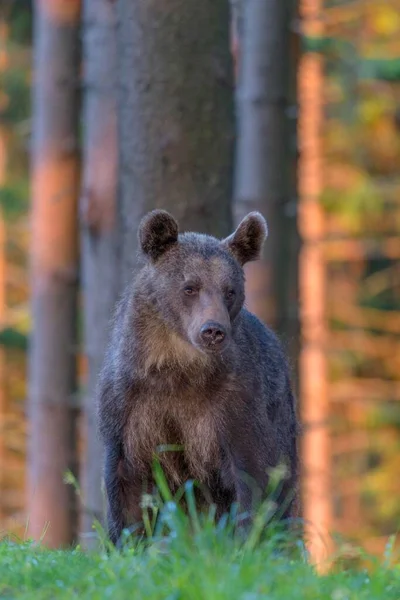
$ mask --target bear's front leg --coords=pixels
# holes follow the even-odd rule
[[[149,477],[144,477],[134,469],[131,463],[126,460],[123,453],[122,444],[107,443],[105,457],[105,480],[108,503],[107,519],[109,537],[113,544],[117,545],[120,540],[123,530],[127,529],[135,538],[144,536],[142,499],[144,494],[148,494],[150,490]]]
[[[241,526],[246,529],[252,525],[254,515],[263,499],[268,486],[269,479],[267,465],[264,470],[254,457],[250,457],[243,454],[234,452],[231,457],[232,463],[233,483],[236,501],[242,514],[241,522]]]
[[[242,528],[247,529],[251,525],[255,512],[264,498],[268,488],[270,467],[277,461],[274,453],[269,453],[262,442],[262,436],[258,437],[254,427],[242,427],[237,424],[230,431],[223,443],[223,453],[224,457],[222,475],[222,479],[225,487],[233,491],[234,501],[238,504],[241,515],[240,524]]]
[[[109,441],[105,447],[105,469],[104,474],[107,499],[107,518],[108,534],[112,543],[116,545],[121,535],[123,529],[126,525],[124,522],[123,489],[123,485],[120,474],[120,464],[123,459],[122,450],[122,443]]]

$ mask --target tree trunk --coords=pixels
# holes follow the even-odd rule
[[[120,260],[122,265],[121,284],[125,283],[131,276],[137,249],[136,229],[140,219],[148,210],[158,207],[171,211],[184,229],[198,230],[216,235],[226,235],[231,229],[231,193],[233,126],[233,77],[229,46],[229,0],[171,0],[166,4],[164,0],[118,0],[120,76],[119,111],[120,167],[119,213],[121,232]]]
[[[116,171],[117,163],[116,90],[116,50],[114,5],[108,0],[85,0],[83,6],[84,87],[84,103],[83,120],[85,127],[83,180],[80,213],[82,230],[82,268],[84,287],[85,350],[88,361],[88,379],[86,389],[85,414],[85,445],[82,484],[83,491],[82,540],[86,546],[90,542],[93,518],[101,518],[103,511],[101,484],[102,473],[101,448],[98,437],[95,417],[94,394],[97,377],[104,356],[109,320],[118,292],[118,270],[116,250]]]
[[[35,0],[35,33],[33,111],[34,130],[32,152],[32,220],[31,269],[33,330],[33,341],[30,352],[29,395],[30,426],[27,509],[29,522],[29,535],[37,540],[45,534],[44,542],[53,547],[70,543],[75,533],[75,495],[72,487],[62,483],[65,470],[76,468],[76,322],[77,286],[77,235],[76,216],[79,181],[78,142],[78,115],[79,20],[80,6],[79,0]]]
[[[298,4],[296,0],[231,0],[231,50],[235,64],[238,114],[238,140],[236,157],[234,214],[238,223],[249,210],[259,210],[267,218],[269,233],[263,261],[248,265],[246,269],[246,296],[248,308],[275,329],[283,341],[291,363],[294,390],[299,393],[299,376],[298,361],[300,349],[299,288],[299,263],[300,241],[297,224],[298,195],[297,190],[297,70],[300,52],[299,36],[295,28]],[[301,514],[301,501],[297,498],[296,513]]]
[[[294,75],[291,63],[291,36],[290,29],[293,5],[292,0],[235,0],[233,18],[240,22],[243,18],[243,31],[234,24],[233,35],[233,47],[237,56],[238,70],[237,104],[238,108],[238,139],[236,156],[234,216],[237,223],[249,210],[258,210],[267,218],[269,233],[263,261],[247,265],[247,296],[249,308],[281,333],[287,324],[288,297],[292,297],[291,307],[294,312],[292,321],[296,322],[296,309],[297,293],[288,292],[285,279],[288,247],[292,242],[288,234],[293,238],[296,247],[296,196],[293,187],[293,171],[296,150],[290,146],[293,129],[290,124],[290,80]],[[296,265],[296,255],[291,258]]]
[[[6,448],[4,432],[6,425],[6,401],[4,391],[5,358],[3,348],[0,348],[0,490],[5,490],[4,480],[6,467]],[[4,223],[2,211],[0,211],[0,324],[5,321],[6,304],[5,299],[5,225]],[[8,32],[5,17],[0,11],[0,78],[6,70],[8,60],[7,53],[7,44]],[[3,127],[0,126],[0,189],[5,184],[7,168],[7,150],[6,133]],[[0,498],[0,529],[4,522],[5,512],[5,507],[3,502]]]
[[[285,167],[286,189],[286,201],[281,207],[280,218],[281,244],[280,263],[277,267],[278,290],[277,294],[280,307],[276,327],[284,342],[291,362],[294,386],[297,394],[300,395],[300,385],[301,375],[299,367],[299,357],[301,349],[300,296],[300,273],[299,264],[301,248],[301,237],[299,231],[298,215],[299,210],[298,171],[299,148],[298,135],[298,118],[299,114],[298,89],[298,71],[301,58],[298,4],[298,0],[289,0],[290,9],[289,22],[289,29],[288,104],[286,112],[287,126],[287,145],[286,149],[287,163]]]
[[[299,84],[301,112],[299,131],[301,146],[301,156],[299,174],[301,204],[300,221],[301,231],[304,242],[300,265],[301,281],[302,353],[300,357],[301,379],[302,419],[305,426],[302,447],[302,471],[303,509],[308,547],[312,560],[321,566],[334,548],[330,534],[332,523],[330,438],[328,426],[329,410],[328,383],[328,368],[326,352],[327,339],[326,296],[326,266],[321,243],[325,234],[324,216],[319,197],[323,188],[323,158],[322,137],[323,115],[323,59],[319,54],[310,53],[303,56],[299,76]],[[323,8],[322,0],[302,1],[301,12],[306,33],[318,38],[324,33],[321,15]]]

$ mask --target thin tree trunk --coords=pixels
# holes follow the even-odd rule
[[[120,174],[119,211],[121,234],[120,260],[122,265],[121,284],[130,278],[136,255],[137,243],[136,228],[142,215],[154,207],[161,207],[174,213],[184,229],[193,229],[217,235],[226,235],[231,229],[231,193],[233,126],[233,77],[229,46],[229,0],[171,0],[167,3],[163,0],[118,0],[120,73],[119,102]]]
[[[80,213],[82,228],[82,267],[84,288],[85,348],[88,361],[88,379],[86,389],[85,414],[85,449],[83,463],[83,511],[81,527],[83,543],[90,545],[93,518],[101,519],[103,511],[103,500],[101,486],[102,473],[101,448],[97,433],[94,402],[94,390],[104,354],[110,317],[118,292],[118,270],[116,250],[116,176],[117,160],[116,93],[116,49],[114,5],[108,0],[85,0],[83,6],[84,84],[85,88],[83,121],[85,125],[84,160],[83,180]]]
[[[278,270],[276,277],[278,284],[277,293],[279,305],[278,318],[276,328],[284,341],[292,366],[294,386],[298,395],[300,394],[300,383],[301,375],[299,367],[299,357],[301,349],[300,296],[300,273],[299,264],[301,248],[301,242],[298,219],[299,207],[298,174],[299,145],[298,140],[298,119],[299,113],[298,90],[298,70],[301,59],[299,25],[298,0],[289,0],[290,9],[289,24],[288,104],[286,112],[287,125],[287,145],[286,150],[287,162],[284,168],[286,186],[286,194],[285,201],[280,208],[280,222],[281,242]]]
[[[323,115],[323,59],[319,55],[311,53],[303,56],[299,76],[299,83],[301,114],[299,133],[301,148],[301,155],[299,175],[301,204],[300,223],[304,244],[301,256],[300,270],[301,278],[301,313],[303,346],[300,358],[301,378],[302,418],[305,427],[302,449],[302,467],[303,511],[309,550],[313,561],[320,565],[332,549],[332,541],[329,536],[332,524],[330,439],[327,420],[329,415],[327,358],[326,353],[327,330],[326,313],[326,268],[323,250],[321,246],[325,231],[324,214],[319,200],[322,189],[323,163],[322,133]],[[301,12],[307,33],[318,36],[322,34],[322,0],[302,1]]]
[[[7,466],[7,445],[5,439],[7,410],[5,382],[6,364],[6,356],[3,348],[0,348],[0,490],[5,491],[5,477]],[[5,258],[6,236],[5,225],[2,212],[0,210],[0,324],[5,323],[6,313],[6,262]],[[4,525],[4,521],[6,513],[6,504],[2,497],[0,500],[0,529]]]
[[[277,329],[285,321],[284,312],[286,306],[281,276],[285,272],[286,214],[295,224],[296,202],[293,193],[290,166],[293,162],[290,149],[290,125],[288,121],[288,112],[290,89],[289,81],[292,71],[290,62],[290,28],[292,12],[292,0],[248,0],[241,2],[236,2],[236,9],[243,20],[243,30],[241,34],[238,73],[237,103],[238,111],[238,138],[236,155],[234,216],[237,223],[249,210],[258,210],[267,218],[269,235],[263,260],[247,266],[247,305],[261,318]]]
[[[6,406],[4,390],[4,374],[5,360],[3,348],[0,348],[0,490],[5,490],[4,480],[6,465],[6,447],[4,434],[6,425]],[[5,228],[2,212],[0,210],[0,323],[4,322],[5,316]],[[7,50],[6,46],[8,34],[7,26],[4,15],[0,14],[0,79],[7,67]],[[7,156],[6,133],[3,127],[0,127],[0,188],[4,185],[6,178]],[[5,506],[0,498],[0,529],[3,522],[5,514]]]
[[[78,108],[79,28],[80,4],[79,0],[35,0],[35,28],[33,112],[34,129],[32,152],[32,221],[31,266],[33,341],[30,351],[29,396],[30,427],[27,504],[30,536],[37,540],[46,532],[43,542],[53,547],[70,543],[75,533],[75,495],[72,487],[62,483],[65,470],[76,468],[76,397],[76,320],[77,288],[77,234],[76,217],[79,182],[78,143]]]

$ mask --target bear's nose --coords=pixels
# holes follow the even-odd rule
[[[201,338],[203,342],[207,345],[216,345],[221,344],[224,340],[226,336],[226,331],[224,327],[220,324],[215,322],[209,321],[203,325],[200,331]]]

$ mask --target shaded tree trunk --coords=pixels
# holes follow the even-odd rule
[[[297,266],[298,238],[296,224],[296,182],[295,103],[295,69],[296,53],[292,43],[293,35],[290,30],[295,3],[291,0],[233,0],[232,49],[236,58],[238,83],[237,87],[238,137],[236,157],[234,204],[234,214],[236,223],[250,210],[258,210],[268,219],[269,235],[263,260],[247,266],[247,290],[248,306],[262,319],[288,338],[293,339],[297,332]]]
[[[85,0],[83,6],[84,94],[83,120],[85,127],[84,164],[80,214],[82,230],[82,262],[85,327],[84,331],[86,355],[88,359],[88,375],[84,416],[85,445],[82,484],[83,492],[82,541],[87,546],[91,536],[93,518],[101,519],[103,511],[103,500],[101,486],[102,473],[101,446],[98,438],[95,414],[94,394],[97,377],[104,356],[109,320],[118,292],[118,270],[116,250],[116,170],[117,166],[116,107],[116,50],[114,5],[108,0]]]
[[[137,247],[136,229],[140,219],[148,210],[158,207],[170,210],[184,229],[193,229],[217,235],[226,235],[231,229],[231,193],[233,126],[233,92],[232,67],[229,49],[229,0],[172,0],[166,4],[163,0],[118,0],[120,73],[119,100],[120,173],[119,214],[121,231],[120,260],[122,267],[121,284],[130,278]]]
[[[299,5],[298,0],[289,0],[290,9],[289,22],[289,35],[288,104],[286,112],[287,124],[287,162],[285,173],[287,187],[286,200],[281,208],[281,249],[279,271],[276,275],[279,283],[278,292],[278,300],[280,304],[279,317],[277,324],[277,329],[283,337],[292,366],[293,376],[296,393],[300,396],[300,385],[301,375],[299,367],[299,357],[301,349],[300,294],[300,272],[299,263],[302,244],[300,235],[298,218],[299,212],[298,168],[299,152],[298,127],[299,109],[298,90],[298,71],[301,58],[299,27]]]
[[[77,201],[79,182],[78,142],[78,88],[80,4],[78,0],[37,0],[35,4],[35,28],[33,110],[32,181],[32,219],[31,270],[33,334],[30,352],[29,399],[30,437],[29,441],[27,510],[29,522],[29,535],[37,540],[45,533],[44,542],[53,547],[70,543],[75,533],[76,515],[74,490],[62,482],[65,470],[76,469],[76,343],[77,265]]]
[[[299,285],[299,263],[300,241],[297,220],[298,197],[297,188],[297,114],[297,71],[300,52],[300,42],[296,24],[298,4],[297,0],[231,0],[231,52],[235,63],[238,121],[238,138],[236,155],[234,217],[238,223],[249,210],[259,210],[267,218],[269,233],[263,260],[246,266],[246,296],[248,308],[277,331],[283,341],[291,363],[294,389],[299,392],[299,374],[298,361],[300,350]],[[302,513],[299,493],[295,509],[298,515]]]

